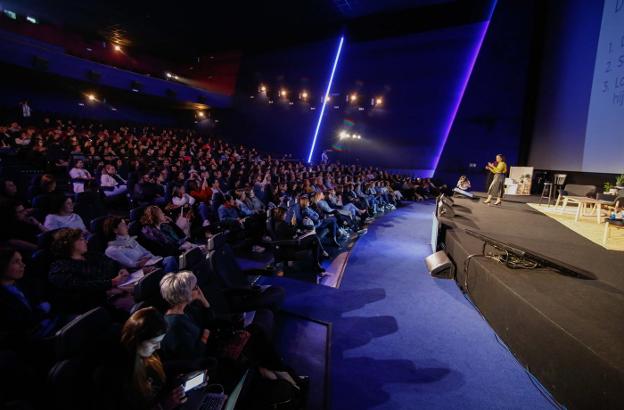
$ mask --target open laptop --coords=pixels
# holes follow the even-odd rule
[[[229,396],[223,393],[207,393],[202,390],[194,391],[189,394],[189,399],[181,408],[185,410],[235,410],[239,400],[244,390],[248,384],[248,379],[249,369],[243,375]]]

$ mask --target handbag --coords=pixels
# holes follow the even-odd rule
[[[176,226],[178,226],[184,233],[187,237],[190,237],[190,230],[191,226],[190,219],[185,216],[184,213],[184,208],[180,206],[180,213],[175,222]]]

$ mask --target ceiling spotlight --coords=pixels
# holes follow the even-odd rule
[[[287,91],[285,89],[281,89],[279,92],[279,96],[285,98],[286,98],[287,94]]]
[[[176,81],[177,80],[180,78],[176,75],[173,75],[173,77]]]
[[[259,90],[261,93],[266,94],[267,90],[267,87],[264,85],[260,85]]]
[[[199,118],[205,118],[205,113],[202,111],[198,111],[197,115],[198,115]]]
[[[301,96],[301,99],[306,100],[308,99],[308,93],[305,91],[303,91],[300,96]]]
[[[327,102],[331,101],[331,97],[329,96],[328,95],[325,99],[326,103]]]
[[[165,75],[167,78],[171,78],[173,76],[170,72],[166,72]]]
[[[122,49],[120,45],[116,44],[113,47],[115,51],[119,52],[123,50]]]
[[[92,102],[92,101],[96,101],[96,98],[94,94],[87,94],[87,99]]]
[[[384,104],[383,103],[383,98],[381,97],[377,97],[375,100],[375,104],[376,106]]]
[[[352,93],[349,97],[349,100],[353,103],[357,101],[358,97],[356,93]]]

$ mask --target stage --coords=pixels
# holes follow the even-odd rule
[[[524,365],[528,367],[561,403],[570,408],[619,408],[624,398],[624,252],[610,251],[594,243],[523,202],[536,202],[535,197],[516,197],[500,206],[489,206],[475,199],[455,198],[455,217],[441,218],[444,227],[441,238],[457,269],[457,282],[470,296],[494,329]],[[466,234],[465,230],[475,231],[497,240],[579,268],[596,279],[582,279],[563,275],[551,269],[511,269],[496,261],[482,256],[472,257],[465,271],[465,262],[468,255],[481,255],[483,241]],[[485,252],[494,250],[489,246]]]

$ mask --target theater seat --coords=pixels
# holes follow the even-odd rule
[[[219,234],[212,237],[208,242],[208,257],[211,270],[220,278],[225,287],[225,293],[233,311],[247,311],[265,308],[275,311],[280,307],[283,301],[285,292],[283,288],[274,285],[268,286],[260,286],[252,285],[247,277],[250,275],[260,275],[270,273],[266,270],[260,269],[255,269],[245,270],[241,269],[230,246],[220,236],[225,234]]]
[[[152,306],[163,312],[168,308],[168,304],[162,297],[160,291],[160,280],[164,277],[165,273],[161,268],[146,275],[135,285],[133,293],[134,299],[137,304],[141,304],[140,308],[135,305],[132,309],[134,311],[144,307]]]
[[[235,255],[232,249],[226,241],[226,233],[221,233],[211,237],[208,241],[207,247],[208,251],[208,258],[211,270],[221,277],[227,287],[232,288],[249,288],[251,284],[248,277],[249,276],[268,275],[273,273],[264,269],[255,269],[243,270],[238,263]]]
[[[49,403],[49,408],[68,409],[79,409],[92,408],[95,387],[93,381],[94,370],[110,359],[112,354],[116,352],[120,335],[120,325],[114,324],[112,318],[104,308],[99,307],[89,311],[77,317],[57,332],[56,337],[56,349],[57,361],[48,374],[47,391]]]

